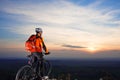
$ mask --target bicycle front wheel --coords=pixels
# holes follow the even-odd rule
[[[17,71],[19,72],[17,72],[15,80],[33,80],[33,71],[30,65],[26,65],[24,66]]]
[[[39,73],[41,76],[41,77],[45,76],[49,76],[49,75],[51,72],[52,67],[49,61],[45,60],[40,64],[39,71],[41,72]]]

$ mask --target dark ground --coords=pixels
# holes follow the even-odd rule
[[[101,76],[105,80],[120,80],[120,60],[50,60],[51,64],[52,62],[53,67],[52,72],[50,76],[50,78],[54,78],[53,77],[59,80],[61,79],[64,80],[69,80],[70,77],[70,80],[99,80]],[[27,59],[0,59],[0,80],[15,80],[15,77],[16,73],[20,67],[25,66],[23,65],[27,64]]]

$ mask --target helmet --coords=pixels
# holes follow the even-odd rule
[[[37,28],[35,29],[36,33],[43,32],[42,29],[43,28]]]

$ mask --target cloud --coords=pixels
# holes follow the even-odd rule
[[[28,3],[20,4],[16,3],[13,5],[11,4],[15,3],[11,1],[11,2],[10,6],[9,4],[1,10],[11,14],[24,15],[17,18],[18,21],[19,19],[24,22],[36,23],[42,26],[47,25],[49,27],[53,26],[54,27],[63,27],[70,28],[72,27],[77,28],[77,29],[86,31],[90,33],[94,33],[98,32],[106,34],[107,33],[112,31],[108,30],[113,28],[109,27],[111,25],[116,27],[116,29],[118,29],[117,27],[120,27],[119,20],[114,20],[116,15],[118,15],[120,12],[119,10],[108,10],[107,8],[103,9],[95,9],[96,6],[97,8],[100,3],[100,1],[98,2],[92,3],[88,5],[84,6],[76,5],[71,2],[67,1],[54,1],[47,3],[49,2],[40,3],[34,4],[36,3]],[[30,26],[21,28],[22,29],[24,29],[29,27]],[[21,30],[19,33],[22,33],[23,35],[23,31]],[[14,29],[19,27],[13,27]],[[92,7],[89,6],[94,6],[94,8]],[[27,4],[27,8],[26,6]],[[11,31],[13,31],[12,29]],[[108,32],[105,32],[106,31]]]
[[[94,3],[87,6],[82,6],[73,4],[72,2],[64,1],[55,1],[53,2],[49,2],[51,3],[46,2],[42,3],[42,2],[38,4],[32,3],[26,4],[28,3],[24,4],[20,4],[16,3],[17,4],[12,5],[13,4],[11,1],[11,5],[7,5],[7,6],[2,9],[4,11],[8,13],[21,15],[26,16],[28,17],[23,19],[26,21],[35,22],[46,23],[63,24],[68,24],[75,23],[73,24],[79,23],[83,21],[84,23],[84,20],[87,24],[87,22],[91,22],[95,20],[95,21],[105,23],[104,21],[107,21],[111,22],[110,19],[114,18],[113,14],[117,12],[114,10],[106,10],[108,9],[101,10],[97,10],[92,7],[89,6],[91,5],[95,7],[97,7],[99,6]],[[117,10],[118,14],[120,13],[119,9],[118,11]],[[26,6],[27,4],[27,8]],[[107,23],[109,22],[105,22]],[[22,18],[21,19],[22,21]]]
[[[85,47],[72,45],[68,45],[64,44],[66,45],[62,45],[63,47],[74,48],[87,48]]]
[[[119,17],[115,17],[120,15],[120,10],[118,9],[110,9],[109,7],[105,6],[105,8],[103,7],[98,6],[103,4],[101,3],[104,2],[97,1],[84,6],[80,5],[77,5],[72,2],[71,2],[68,0],[54,0],[50,2],[44,1],[46,2],[37,2],[39,3],[33,2],[23,2],[19,3],[12,1],[7,0],[9,1],[6,2],[10,4],[8,4],[4,6],[3,4],[1,9],[0,7],[0,11],[5,12],[9,14],[14,14],[9,18],[13,18],[14,16],[14,19],[23,22],[23,24],[13,25],[12,25],[9,27],[6,28],[10,30],[10,31],[16,34],[28,35],[34,33],[34,29],[36,26],[36,25],[43,28],[44,32],[44,36],[48,39],[47,40],[61,45],[66,43],[68,44],[83,45],[87,46],[91,44],[100,45],[105,43],[108,44],[113,44],[120,43],[120,36],[119,38],[120,30],[120,22]],[[17,17],[13,15],[18,15]],[[76,46],[72,46],[70,47],[74,47]],[[20,18],[19,16],[20,14]]]

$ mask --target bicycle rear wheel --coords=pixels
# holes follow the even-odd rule
[[[33,80],[33,71],[30,65],[26,65],[24,66],[17,71],[19,72],[17,72],[15,80]]]

